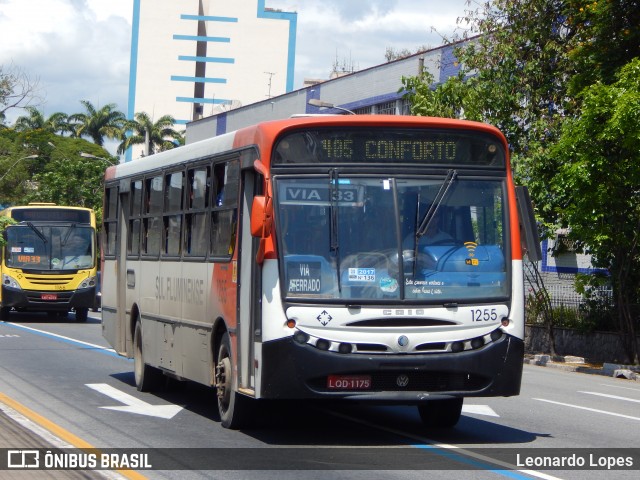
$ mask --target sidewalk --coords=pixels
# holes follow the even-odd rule
[[[43,449],[55,448],[53,443],[33,431],[16,419],[9,415],[0,409],[0,452],[4,449],[13,449],[17,450],[32,449]],[[46,470],[31,470],[21,469],[19,470],[0,470],[0,477],[4,480],[18,480],[45,479],[68,480],[85,479],[104,478],[99,472],[91,471],[67,470],[68,471]],[[1,463],[6,464],[6,459],[3,459]]]
[[[587,363],[584,358],[572,356],[556,356],[552,358],[550,355],[540,354],[525,354],[524,364],[527,364],[553,368],[580,373],[593,374],[626,379],[640,382],[640,366],[626,365],[607,363],[600,365],[595,365]]]
[[[9,460],[9,450],[16,450],[70,448],[75,448],[15,410],[0,399],[0,452],[8,457],[0,459],[0,465],[8,466]],[[127,478],[145,478],[141,476],[134,477],[107,470],[46,470],[24,469],[8,469],[0,471],[0,479],[5,480],[38,480],[43,479],[52,480],[77,480],[81,479],[120,480]]]

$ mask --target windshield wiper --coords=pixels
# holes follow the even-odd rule
[[[71,224],[66,233],[61,243],[61,246],[65,246],[73,230],[76,226],[76,224]]]
[[[26,225],[33,230],[38,237],[42,240],[45,245],[49,242],[48,241],[44,234],[37,229],[31,222],[26,222]]]
[[[452,169],[447,172],[447,175],[439,190],[430,206],[430,207],[416,231],[416,244],[418,239],[426,234],[430,223],[434,217],[437,210],[444,200],[451,186],[457,178],[457,170]]]
[[[337,279],[338,285],[338,290],[341,294],[341,282],[340,259],[339,249],[338,226],[338,200],[339,196],[338,187],[339,177],[337,169],[334,168],[329,171],[329,182],[330,222],[330,250],[335,254],[336,260]]]

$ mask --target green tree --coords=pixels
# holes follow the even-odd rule
[[[599,81],[608,84],[615,82],[617,72],[634,58],[640,57],[640,6],[637,0],[585,0],[572,2],[575,7],[568,21],[577,26],[577,33],[571,45],[570,56],[574,63],[576,72],[571,79],[570,92],[577,94],[583,89]]]
[[[84,139],[65,137],[41,130],[20,132],[10,129],[0,130],[0,204],[4,206],[22,204],[32,201],[42,201],[68,205],[84,205],[95,209],[100,214],[103,196],[102,187],[105,169],[118,160],[110,157],[107,151]],[[84,152],[99,158],[87,158],[80,154]]]
[[[551,154],[564,160],[550,185],[552,192],[557,198],[561,217],[571,228],[571,235],[585,245],[596,266],[608,269],[619,316],[620,329],[625,335],[628,353],[636,364],[640,360],[636,341],[638,306],[640,299],[640,150],[638,146],[640,139],[640,58],[636,58],[623,68],[612,85],[597,83],[586,89],[582,95],[582,108],[579,116],[565,121],[559,141],[552,149]]]
[[[122,154],[129,148],[134,145],[145,145],[144,149],[145,155],[148,155],[173,148],[183,143],[182,134],[174,129],[175,119],[170,115],[164,115],[154,122],[150,116],[144,112],[139,112],[134,115],[135,119],[127,122],[125,129],[130,131],[124,135],[123,140],[118,149],[118,153]]]
[[[69,132],[70,134],[74,130],[69,126],[67,114],[60,112],[54,113],[46,119],[44,115],[40,110],[34,107],[26,107],[25,109],[29,115],[17,117],[13,127],[17,131],[24,131],[41,129],[53,133],[63,134]]]
[[[60,137],[51,152],[48,161],[42,170],[33,176],[32,182],[37,185],[37,189],[31,189],[26,196],[25,201],[53,202],[62,205],[71,205],[88,207],[100,212],[102,208],[104,174],[107,167],[114,163],[108,153],[83,139]],[[97,158],[89,158],[81,156],[81,152],[90,153]]]
[[[73,114],[68,117],[69,121],[74,130],[75,137],[89,137],[96,145],[103,146],[105,138],[114,139],[119,139],[122,133],[122,129],[126,123],[125,115],[121,112],[116,110],[116,104],[108,104],[97,110],[87,99],[80,102],[84,105],[86,112]]]
[[[47,159],[45,151],[52,148],[45,143],[54,136],[41,131],[29,132],[17,132],[9,128],[0,130],[0,205],[4,206],[19,203],[24,197],[31,184],[29,183],[33,175],[41,169]],[[40,145],[43,140],[45,146],[40,150]]]

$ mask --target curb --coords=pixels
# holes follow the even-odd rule
[[[553,368],[565,371],[599,375],[630,380],[640,382],[640,367],[633,365],[622,365],[618,364],[604,363],[602,367],[595,367],[590,365],[585,362],[584,358],[572,356],[557,356],[552,358],[550,355],[539,355],[525,355],[524,362],[526,364],[534,365]]]

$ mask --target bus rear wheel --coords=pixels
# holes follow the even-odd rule
[[[231,344],[229,336],[226,331],[221,339],[220,345],[218,349],[217,360],[215,368],[215,383],[217,399],[217,404],[222,426],[231,429],[237,429],[249,423],[247,417],[250,408],[249,404],[250,400],[237,392],[235,387],[233,361],[231,354]]]
[[[138,391],[146,392],[154,390],[158,388],[163,378],[162,373],[157,369],[146,364],[145,364],[144,360],[141,322],[137,320],[134,333],[134,374],[136,387]]]
[[[424,426],[432,428],[450,428],[455,426],[460,419],[463,403],[463,398],[451,398],[453,399],[431,400],[427,401],[417,407]]]

